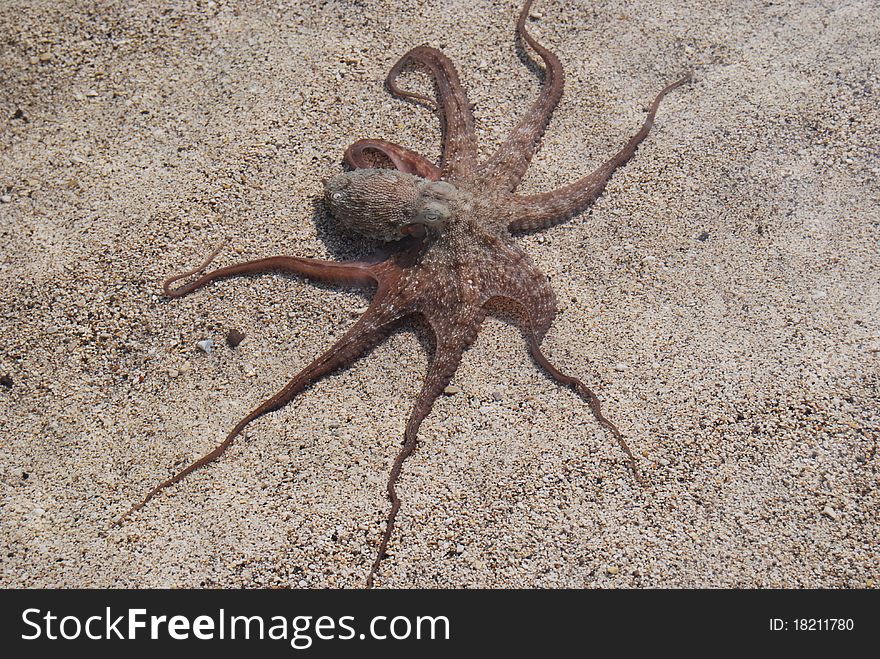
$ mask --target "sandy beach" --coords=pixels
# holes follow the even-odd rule
[[[223,280],[175,301],[161,296],[161,280],[198,264],[223,237],[229,241],[212,267],[279,254],[335,259],[365,257],[376,245],[340,231],[321,201],[324,180],[343,171],[342,153],[357,138],[387,138],[436,160],[441,148],[437,117],[424,107],[394,98],[382,86],[388,70],[406,50],[421,43],[440,48],[455,62],[475,111],[482,157],[491,155],[538,93],[542,79],[518,57],[514,36],[516,0],[448,0],[159,3],[11,0],[0,11],[0,587],[362,587],[388,514],[385,483],[428,363],[431,336],[419,322],[405,322],[375,350],[249,426],[223,457],[168,489],[118,528],[111,523],[163,480],[218,445],[231,427],[346,331],[369,302],[369,293],[278,274]],[[566,67],[566,91],[520,191],[529,194],[554,189],[590,172],[635,134],[655,93],[690,69],[694,79],[665,98],[650,135],[592,208],[553,228],[516,239],[551,280],[560,310],[543,346],[552,359],[593,388],[637,457],[647,484],[636,483],[620,448],[577,395],[548,378],[530,358],[523,335],[505,316],[490,316],[452,381],[457,392],[438,399],[398,485],[403,505],[377,587],[878,588],[880,371],[880,10],[875,1],[686,2],[537,0],[528,28]],[[406,86],[432,94],[429,76],[408,70]],[[225,343],[230,328],[246,336],[236,349]],[[213,340],[210,355],[196,344]]]

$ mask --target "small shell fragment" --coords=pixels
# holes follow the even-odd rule
[[[236,348],[244,339],[245,335],[237,329],[230,329],[226,337],[226,341],[228,345],[232,348]]]
[[[200,350],[209,355],[212,351],[214,343],[212,339],[207,339],[196,342],[196,345]]]

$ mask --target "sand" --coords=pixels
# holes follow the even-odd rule
[[[387,514],[385,481],[428,360],[429,337],[418,323],[405,323],[372,353],[250,426],[223,458],[175,485],[119,528],[110,523],[160,481],[215,446],[236,421],[272,393],[353,323],[369,294],[278,275],[227,280],[175,301],[161,297],[160,280],[197,264],[224,235],[230,241],[216,265],[280,254],[346,259],[367,254],[372,245],[339,233],[319,202],[323,180],[341,171],[343,149],[358,137],[384,137],[436,158],[440,150],[436,116],[388,95],[381,83],[395,59],[417,43],[441,47],[456,63],[475,108],[483,156],[490,154],[536,95],[541,80],[518,59],[513,37],[516,2],[484,0],[366,2],[198,2],[163,10],[164,3],[13,1],[0,5],[0,377],[0,585],[38,587],[361,587]],[[620,449],[573,392],[555,385],[529,358],[522,335],[506,318],[490,317],[452,382],[461,391],[438,400],[398,486],[405,505],[376,585],[395,587],[877,587],[880,283],[880,13],[875,2],[538,2],[530,28],[564,62],[567,89],[521,191],[551,190],[590,171],[636,131],[655,92],[691,68],[695,80],[664,100],[653,132],[592,209],[560,226],[516,239],[551,278],[560,310],[544,346],[552,359],[593,386],[638,457],[649,485],[635,483]],[[235,350],[224,343],[231,327],[247,336]],[[426,77],[411,73],[406,84],[430,91]],[[195,343],[208,339],[216,345],[207,355]]]

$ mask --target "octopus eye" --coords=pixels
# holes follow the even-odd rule
[[[338,201],[342,200],[343,196],[344,196],[342,192],[338,191],[331,193],[331,197],[333,201]]]
[[[450,218],[450,212],[447,206],[440,202],[430,201],[419,213],[416,221],[431,226],[439,226]]]

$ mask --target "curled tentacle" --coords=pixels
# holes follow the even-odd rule
[[[561,63],[555,54],[542,45],[529,34],[525,26],[533,0],[527,0],[519,15],[516,28],[518,34],[543,60],[545,67],[545,79],[537,99],[504,142],[481,168],[481,176],[492,185],[510,191],[514,190],[524,175],[532,158],[537,150],[541,139],[553,113],[563,93],[564,85],[564,75]]]
[[[386,79],[389,90],[395,95],[417,101],[439,110],[443,135],[441,164],[440,168],[443,178],[461,178],[470,176],[476,167],[477,145],[473,116],[466,94],[461,85],[457,71],[451,61],[439,50],[425,46],[419,46],[409,51],[394,64]],[[405,65],[411,61],[425,66],[432,72],[438,91],[438,103],[424,95],[404,90],[396,84],[396,80]]]
[[[663,98],[667,93],[689,81],[690,74],[663,89],[655,98],[641,128],[619,152],[590,174],[571,184],[550,192],[524,197],[514,197],[511,206],[511,214],[508,227],[510,231],[534,230],[544,228],[565,220],[573,214],[583,210],[596,200],[602,192],[616,169],[622,166],[632,158],[638,146],[650,132],[658,108]]]
[[[442,175],[439,168],[422,156],[399,145],[385,140],[377,139],[363,139],[355,142],[346,149],[343,159],[345,163],[355,169],[376,168],[375,160],[365,155],[366,151],[376,151],[384,156],[400,171],[412,174],[429,180],[438,181]]]
[[[227,240],[223,238],[202,263],[190,270],[169,277],[163,281],[162,285],[163,293],[169,297],[179,297],[188,293],[191,289],[183,287],[173,290],[169,287],[176,282],[202,272],[206,268],[211,264],[226,244]]]

